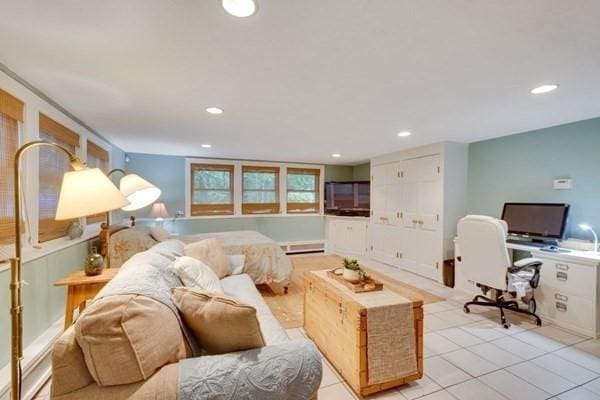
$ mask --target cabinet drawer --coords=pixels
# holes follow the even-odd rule
[[[562,262],[551,260],[543,260],[543,264],[541,270],[541,277],[540,286],[549,286],[563,293],[573,294],[577,296],[588,300],[593,301],[596,288],[595,272],[593,267],[570,263]]]
[[[536,299],[543,320],[543,315],[566,324],[571,325],[588,330],[595,330],[594,324],[596,319],[594,313],[594,306],[593,301],[569,294],[548,286],[541,286],[536,292]]]

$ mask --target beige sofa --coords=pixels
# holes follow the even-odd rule
[[[255,307],[266,347],[221,355],[205,355],[184,324],[170,298],[170,289],[183,285],[167,265],[183,254],[183,243],[174,239],[158,244],[144,253],[138,254],[125,263],[118,274],[98,295],[72,327],[65,331],[54,347],[52,358],[52,381],[51,398],[63,400],[82,399],[153,399],[157,400],[190,399],[257,399],[266,400],[315,398],[322,377],[322,368],[320,355],[313,343],[307,340],[291,340],[271,312],[249,277],[245,274],[226,277],[221,282],[225,293]]]

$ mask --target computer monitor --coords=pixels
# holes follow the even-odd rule
[[[562,239],[564,233],[570,205],[561,203],[505,203],[503,208],[502,219],[507,222],[509,235],[525,235],[537,239]]]

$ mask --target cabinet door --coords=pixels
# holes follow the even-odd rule
[[[441,219],[442,201],[442,188],[440,164],[440,155],[434,155],[417,159],[418,171],[418,226],[419,224],[418,243],[419,252],[418,261],[418,268],[421,274],[428,277],[436,279],[438,276],[438,270],[442,256],[442,239],[440,217]]]
[[[382,224],[386,223],[386,209],[387,185],[383,185],[379,186],[371,186],[371,209],[372,213],[371,222],[377,224]]]
[[[386,195],[386,213],[389,219],[388,223],[396,226],[400,226],[402,222],[400,216],[402,209],[401,205],[402,201],[401,197],[402,191],[402,180],[400,176],[401,171],[401,163],[395,163],[390,165],[389,176],[390,174],[388,189]]]
[[[371,257],[376,260],[381,262],[388,263],[388,257],[387,240],[386,236],[387,232],[387,225],[377,224],[371,224]]]
[[[402,255],[401,266],[406,269],[416,272],[416,268],[418,263],[418,245],[417,236],[418,222],[419,218],[418,213],[419,209],[418,204],[418,170],[416,167],[416,160],[408,160],[401,163],[400,208],[401,215],[400,222],[401,251]]]

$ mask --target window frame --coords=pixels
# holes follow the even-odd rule
[[[189,189],[189,198],[186,194],[187,201],[190,205],[189,211],[189,215],[194,216],[214,216],[233,215],[235,212],[235,187],[234,183],[235,171],[235,166],[230,164],[223,163],[219,164],[209,163],[191,163],[189,169],[189,181],[189,185],[185,184]],[[220,191],[230,193],[231,203],[194,204],[193,199],[195,192],[199,190],[194,187],[194,176],[193,172],[199,170],[226,172],[230,173],[229,184],[229,189],[203,189],[207,191]]]
[[[247,215],[270,214],[279,214],[281,210],[280,180],[281,172],[281,166],[275,166],[249,165],[245,164],[241,166],[242,196],[242,214]],[[275,173],[275,181],[273,190],[255,189],[247,189],[245,186],[244,173]],[[260,203],[244,202],[244,195],[246,191],[251,192],[274,192],[276,201],[271,203]]]
[[[318,210],[314,212],[294,213],[287,213],[287,168],[311,169],[319,170],[319,178],[318,193],[319,205],[323,205],[324,199],[324,165],[316,164],[308,164],[261,161],[252,161],[225,159],[218,159],[196,158],[185,158],[185,217],[189,219],[234,218],[276,217],[303,216],[324,216],[324,207],[320,206]],[[232,165],[234,168],[233,181],[233,206],[234,211],[232,214],[218,215],[213,214],[207,215],[193,215],[191,208],[192,193],[191,176],[191,164],[212,164],[216,165],[223,164]],[[271,167],[275,167],[279,168],[279,213],[243,213],[243,181],[242,166]]]
[[[312,168],[288,168],[286,175],[286,196],[287,212],[291,214],[311,214],[320,213],[322,208],[321,193],[323,189],[321,190],[322,176],[319,170]],[[300,172],[309,172],[304,174],[315,176],[317,181],[314,190],[302,190],[294,189],[290,190],[287,186],[287,179],[290,174],[290,170],[296,173],[292,175],[300,175]],[[315,193],[316,203],[293,202],[289,202],[288,197],[290,192],[296,192]],[[294,209],[290,210],[290,205],[293,205]],[[316,213],[314,210],[316,207]]]
[[[89,167],[89,163],[90,153],[99,152],[106,152],[106,170],[102,170],[106,174],[110,173],[111,167],[111,149],[104,145],[92,139],[83,137],[85,144],[85,159],[86,163]],[[106,213],[99,213],[101,214],[92,215],[85,217],[86,221],[86,225],[101,224],[106,221]],[[95,158],[102,159],[102,157],[95,156]]]

